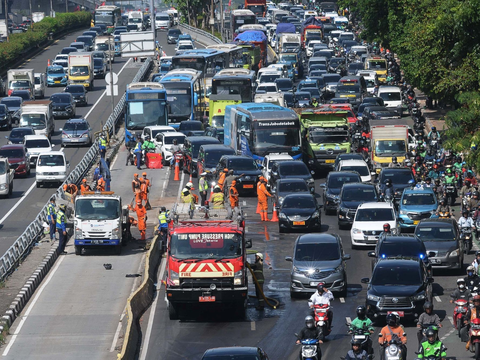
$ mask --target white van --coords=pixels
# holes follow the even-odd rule
[[[366,83],[367,91],[370,94],[374,94],[375,88],[375,86],[379,84],[377,72],[373,70],[362,70],[357,72],[358,77],[359,76],[363,76]]]
[[[170,27],[171,21],[170,16],[169,14],[165,12],[166,13],[160,13],[156,14],[155,19],[155,29],[166,30],[168,30]]]
[[[36,187],[39,188],[42,184],[51,183],[58,184],[59,187],[66,179],[68,174],[69,162],[65,158],[65,154],[61,151],[51,151],[47,153],[40,154],[37,160],[36,169]]]
[[[34,91],[35,93],[35,98],[38,99],[43,99],[45,95],[46,79],[45,73],[34,73],[35,87]]]
[[[403,111],[402,98],[402,93],[400,88],[396,86],[379,86],[377,96],[383,99],[386,107],[391,110],[395,111],[395,113],[401,116]]]
[[[263,83],[266,82],[275,82],[276,79],[284,77],[283,72],[275,69],[269,68],[261,68],[258,72],[257,84]]]
[[[29,161],[31,166],[35,166],[38,158],[42,154],[51,152],[54,145],[52,145],[47,137],[43,135],[25,135],[24,139],[23,144],[27,152]]]

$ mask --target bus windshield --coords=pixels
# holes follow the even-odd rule
[[[250,80],[215,80],[212,84],[212,94],[218,95],[222,94],[223,95],[240,95],[242,102],[250,102],[252,99],[252,90]]]
[[[242,255],[242,237],[240,234],[232,233],[191,233],[187,234],[173,234],[171,240],[171,254],[174,258],[181,259],[193,258],[206,259],[216,259],[235,258]]]
[[[255,128],[253,134],[253,141],[256,148],[285,148],[300,147],[300,141],[299,130],[295,128],[281,127],[269,127],[264,129]]]
[[[149,100],[147,101],[137,101],[127,102],[127,129],[135,129],[153,125],[166,125],[167,121],[165,111],[165,101],[160,101]]]
[[[182,69],[187,68],[202,71],[204,70],[204,63],[205,65],[204,59],[200,58],[184,57],[174,57],[172,60],[172,68],[175,69]]]
[[[170,108],[169,115],[179,116],[186,116],[191,114],[192,110],[192,100],[191,89],[186,87],[176,87],[176,83],[163,83],[166,89],[167,95],[167,99],[169,103]]]
[[[376,70],[377,69],[386,69],[386,61],[384,60],[369,60],[368,63],[368,69]]]
[[[112,13],[110,12],[102,12],[98,13],[99,12],[95,13],[95,24],[104,24],[108,26],[113,26],[114,24],[114,17]]]

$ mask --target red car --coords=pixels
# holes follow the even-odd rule
[[[6,157],[11,167],[11,168],[15,169],[15,175],[22,175],[28,177],[30,174],[30,162],[28,158],[27,153],[23,144],[11,144],[0,147],[0,157]]]

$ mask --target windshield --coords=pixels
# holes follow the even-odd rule
[[[363,166],[361,165],[357,166],[353,165],[354,166],[345,165],[347,166],[341,166],[340,171],[354,171],[359,173],[361,177],[362,176],[367,176],[370,174],[369,170],[367,166]]]
[[[50,147],[50,143],[49,142],[47,139],[43,140],[44,139],[37,139],[35,140],[27,140],[25,143],[25,147],[29,149],[34,148],[48,148]]]
[[[340,259],[340,250],[338,244],[330,243],[324,243],[320,244],[298,244],[295,249],[295,261],[331,261]]]
[[[415,231],[415,235],[419,237],[423,241],[455,241],[456,239],[454,228],[450,226],[437,226],[431,227],[417,226]]]
[[[311,143],[318,144],[328,144],[345,143],[349,142],[348,138],[348,134],[331,134],[320,131],[314,131],[309,133],[309,139]]]
[[[411,171],[394,171],[390,172],[386,172],[382,173],[382,177],[380,181],[381,184],[385,184],[386,180],[389,179],[392,181],[392,184],[408,184],[409,181],[413,179],[413,175]]]
[[[296,55],[292,55],[280,54],[280,61],[285,62],[295,62],[297,61],[297,57]],[[298,44],[294,44],[297,46],[298,46]]]
[[[234,169],[237,171],[253,171],[258,170],[258,169],[254,160],[253,159],[245,158],[239,158],[234,160],[230,160],[227,167],[230,169]]]
[[[346,183],[356,183],[360,181],[358,177],[350,176],[345,176],[341,175],[343,176],[332,176],[329,178],[328,185],[329,188],[340,188]]]
[[[52,95],[50,98],[51,101],[56,104],[61,103],[70,103],[71,101],[71,96],[67,95],[60,94],[56,95]]]
[[[280,175],[285,176],[295,176],[295,175],[299,176],[303,176],[310,175],[310,172],[309,172],[307,167],[303,163],[293,164],[291,163],[287,165],[289,166],[279,166],[279,171]]]
[[[212,91],[213,89],[214,94],[237,95],[241,95],[242,102],[247,102],[251,101],[252,95],[252,89],[250,85],[250,80],[221,80],[214,79],[212,86]]]
[[[425,194],[423,193],[411,193],[407,194],[404,194],[402,201],[403,205],[434,205],[435,203],[434,195],[430,193]]]
[[[287,79],[277,79],[276,84],[279,89],[291,89],[293,86],[293,84],[291,80]]]
[[[298,129],[288,128],[277,128],[276,127],[269,129],[255,129],[253,135],[254,143],[257,148],[269,148],[277,146],[284,147],[296,147],[300,145],[300,138]]]
[[[203,130],[203,125],[201,122],[193,121],[184,121],[180,123],[179,130]]]
[[[20,120],[20,126],[24,126],[41,127],[41,126],[45,127],[45,118],[44,114],[22,114],[22,116]]]
[[[128,21],[128,23],[137,24],[142,23],[142,19],[140,18],[129,18]]]
[[[93,38],[90,36],[81,36],[77,38],[78,43],[79,42],[82,42],[88,45],[92,45],[93,43]]]
[[[127,104],[127,128],[142,128],[146,126],[157,125],[166,125],[165,103],[162,101],[143,101],[145,102],[137,101],[139,102],[133,101],[134,102],[129,101]]]
[[[167,16],[158,16],[157,15],[156,20],[161,21],[170,21],[170,18],[167,14]]]
[[[98,43],[100,44],[96,44],[95,49],[101,51],[107,51],[109,50],[109,46],[108,43]]]
[[[35,83],[36,85],[40,85],[41,83],[41,79],[39,77],[35,77]]]
[[[89,67],[87,66],[72,66],[69,74],[72,76],[84,76],[89,74]]]
[[[257,89],[257,92],[266,92],[277,93],[277,87],[273,85],[269,85],[267,86],[263,85],[259,85]]]
[[[276,79],[281,78],[281,75],[279,74],[262,74],[260,77],[259,81],[260,83],[269,82],[275,82]]]
[[[391,221],[395,220],[394,213],[392,209],[381,208],[373,209],[368,209],[358,209],[355,217],[355,221],[377,221],[381,222],[385,221]]]
[[[167,95],[167,99],[170,107],[169,111],[169,115],[183,116],[191,114],[192,102],[191,96],[190,89],[186,88],[174,88],[170,87],[166,84],[164,84],[166,88]]]
[[[183,144],[184,142],[185,136],[182,135],[184,134],[179,134],[175,136],[165,136],[164,139],[164,144],[169,145],[173,144],[173,142],[176,138],[177,142],[177,144]]]
[[[81,85],[70,85],[65,88],[65,92],[71,93],[74,94],[83,94],[86,92],[84,87]]]
[[[368,64],[368,69],[374,69],[372,70],[379,69],[386,69],[386,61],[384,60],[369,60],[367,64]]]
[[[315,200],[311,197],[303,197],[289,196],[284,199],[282,206],[283,209],[289,208],[302,209],[311,209],[316,208]]]
[[[205,153],[205,165],[208,167],[215,167],[222,156],[225,155],[226,151],[225,149],[219,149],[217,150],[210,150],[206,152]]]
[[[38,162],[39,167],[40,166],[64,166],[65,164],[64,157],[61,155],[57,155],[47,154],[45,155],[40,155]]]
[[[193,46],[190,44],[185,44],[181,45],[177,48],[180,50],[189,50],[193,49]]]
[[[415,245],[413,242],[409,242],[407,247],[403,242],[399,241],[388,242],[384,241],[381,246],[381,249],[379,249],[380,254],[379,255],[383,257],[384,254],[387,257],[403,256],[406,257],[418,257],[425,254],[424,249],[421,249],[419,244]]]
[[[417,267],[394,266],[390,267],[376,266],[371,282],[372,285],[387,286],[413,286],[415,285],[420,286],[422,283],[419,268]]]
[[[15,80],[10,82],[10,88],[13,89],[22,89],[29,88],[30,86],[30,82],[27,80]]]
[[[338,85],[336,89],[336,93],[341,94],[356,94],[360,93],[360,86],[354,85]]]
[[[1,102],[3,104],[7,105],[7,107],[12,108],[19,108],[21,105],[22,101],[20,100],[11,99],[7,98],[3,98]]]
[[[88,124],[85,122],[66,122],[64,127],[63,130],[66,131],[76,131],[74,130],[80,131],[84,131],[88,130]]]
[[[171,255],[178,259],[188,259],[192,258],[203,259],[216,259],[235,258],[242,255],[242,237],[240,234],[232,233],[190,233],[188,234],[173,234],[170,241],[171,247]]]
[[[291,181],[287,182],[280,182],[278,186],[278,192],[284,192],[288,193],[297,192],[309,192],[309,190],[305,181]]]
[[[104,63],[103,59],[99,58],[94,58],[94,65],[100,67],[102,67]]]
[[[372,202],[377,201],[376,193],[375,192],[373,188],[369,189],[367,189],[361,188],[363,189],[355,188],[347,188],[349,189],[344,189],[342,197],[343,202],[344,201],[352,201],[357,202],[361,201],[366,202]]]
[[[24,155],[24,153],[22,149],[0,149],[0,157],[13,158],[22,158]],[[1,163],[2,165],[4,164],[2,163]]]
[[[403,155],[406,151],[405,145],[405,141],[403,140],[378,140],[375,144],[375,149],[376,155],[381,156]]]
[[[13,129],[10,134],[10,138],[16,137],[14,138],[20,138],[18,137],[24,138],[25,135],[33,135],[33,131],[30,129]]]
[[[120,203],[118,200],[108,199],[78,199],[75,204],[75,217],[82,220],[114,220],[120,218]],[[90,231],[95,231],[94,228]]]
[[[378,95],[385,101],[401,101],[401,96],[400,92],[382,92]]]

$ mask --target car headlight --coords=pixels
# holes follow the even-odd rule
[[[88,138],[89,134],[87,133],[84,134],[80,137],[84,138]]]
[[[282,206],[283,200],[284,202],[284,197],[279,197],[278,201],[280,206],[281,204]]]
[[[24,165],[27,163],[24,161],[22,161],[17,164],[19,165]]]
[[[405,210],[400,210],[400,215],[407,215],[407,211]]]
[[[1,184],[0,185],[0,190],[6,190],[7,188],[7,184],[5,183]]]
[[[64,138],[68,138],[71,137],[67,134],[62,134],[62,139]]]
[[[281,212],[279,214],[279,218],[281,219],[285,219],[286,221],[287,218],[285,214]]]
[[[343,271],[343,267],[341,264],[335,268],[334,271],[336,273]]]
[[[413,302],[414,301],[418,301],[426,299],[425,298],[425,294],[421,293],[423,294],[419,294],[412,297]]]
[[[315,211],[312,215],[312,218],[318,218],[320,216],[319,211]]]
[[[234,273],[234,285],[243,285],[243,270],[241,270],[239,271]]]
[[[348,213],[348,208],[340,207],[339,211],[342,213]]]
[[[375,301],[379,301],[380,299],[380,297],[375,295],[369,294],[368,293],[367,298],[368,300]]]
[[[450,252],[449,257],[455,257],[459,255],[459,249],[455,249],[457,250],[452,250],[454,251]]]
[[[356,228],[352,228],[352,233],[355,234],[361,234],[362,232],[362,230]]]
[[[36,175],[40,175],[41,176],[45,174],[42,172],[36,172]],[[1,189],[1,185],[0,187]]]
[[[59,171],[59,175],[66,175],[66,172],[65,171],[61,171],[60,173]]]
[[[114,228],[112,231],[112,239],[119,239],[119,228],[117,227],[118,228]]]
[[[176,272],[171,270],[170,273],[170,279],[176,287],[177,286],[179,285],[179,274]]]
[[[66,105],[65,110],[69,111],[73,109],[71,106],[67,106]]]
[[[295,266],[293,266],[293,272],[299,274],[303,274],[303,271],[302,271]]]
[[[75,233],[74,235],[75,239],[84,239],[82,229],[77,227],[75,229]]]

